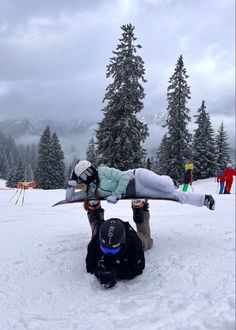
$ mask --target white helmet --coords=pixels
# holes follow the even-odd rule
[[[75,169],[75,173],[79,178],[81,174],[93,165],[88,161],[86,160],[83,160],[79,161],[76,165],[74,171]]]
[[[225,166],[228,168],[232,167],[232,165],[233,164],[229,163]]]

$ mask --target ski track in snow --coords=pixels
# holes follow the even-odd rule
[[[112,329],[183,330],[235,330],[235,223],[235,195],[216,195],[216,184],[213,178],[193,183],[195,191],[213,194],[216,200],[216,209],[213,213],[207,209],[165,201],[150,201],[151,227],[154,244],[153,248],[146,252],[146,267],[143,274],[130,281],[119,281],[115,287],[109,290],[103,289],[94,276],[87,273],[85,267],[86,248],[90,238],[90,229],[82,204],[65,205],[53,208],[50,206],[65,196],[65,190],[25,190],[25,204],[21,206],[21,199],[16,206],[14,200],[8,203],[14,192],[13,190],[0,190],[0,330],[69,330]],[[127,220],[133,225],[130,201],[121,201],[114,205],[103,202],[106,218],[114,216]],[[0,179],[2,188],[4,182]]]

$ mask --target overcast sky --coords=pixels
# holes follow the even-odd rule
[[[57,118],[63,117],[81,119],[81,117],[102,118],[101,108],[105,105],[102,102],[108,81],[106,77],[106,67],[122,33],[120,26],[129,23],[134,25],[137,42],[143,46],[139,53],[145,63],[147,83],[143,85],[146,93],[144,114],[166,112],[166,94],[169,78],[173,73],[178,58],[181,53],[189,76],[188,83],[191,88],[191,99],[188,105],[194,115],[204,99],[214,122],[224,121],[233,127],[235,116],[235,0],[86,0],[0,0],[0,119],[16,117]]]

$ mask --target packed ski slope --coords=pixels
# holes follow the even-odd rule
[[[168,201],[150,201],[152,235],[155,243],[152,250],[146,252],[146,267],[144,273],[131,281],[121,281],[113,288],[109,290],[103,289],[94,277],[86,273],[85,264],[86,248],[90,238],[90,230],[82,204],[51,207],[57,201],[64,198],[65,190],[26,190],[23,207],[20,196],[17,206],[14,199],[9,202],[15,190],[0,190],[0,330],[82,330],[99,329],[193,330],[207,329],[222,330],[233,330],[235,326],[234,314],[235,306],[235,235],[235,194],[227,195],[216,195],[217,185],[213,178],[192,183],[195,191],[213,194],[216,200],[216,211],[209,211],[206,207],[200,208]],[[114,216],[133,222],[130,201],[121,201],[114,205],[103,202],[106,218]],[[0,187],[4,187],[4,181],[0,179]]]

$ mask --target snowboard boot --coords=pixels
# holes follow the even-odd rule
[[[136,225],[137,231],[137,233],[142,242],[143,248],[145,250],[150,249],[153,245],[153,239],[151,238],[151,234],[149,220],[150,219],[149,206],[147,200],[132,200],[133,219]]]
[[[92,232],[92,236],[94,236],[101,225],[104,221],[104,210],[105,209],[101,208],[101,204],[100,201],[94,200],[93,201],[89,201],[89,205],[88,207],[89,209],[87,213],[88,218],[89,222]]]
[[[214,210],[215,208],[215,202],[214,198],[210,195],[205,195],[204,205],[211,210]]]

